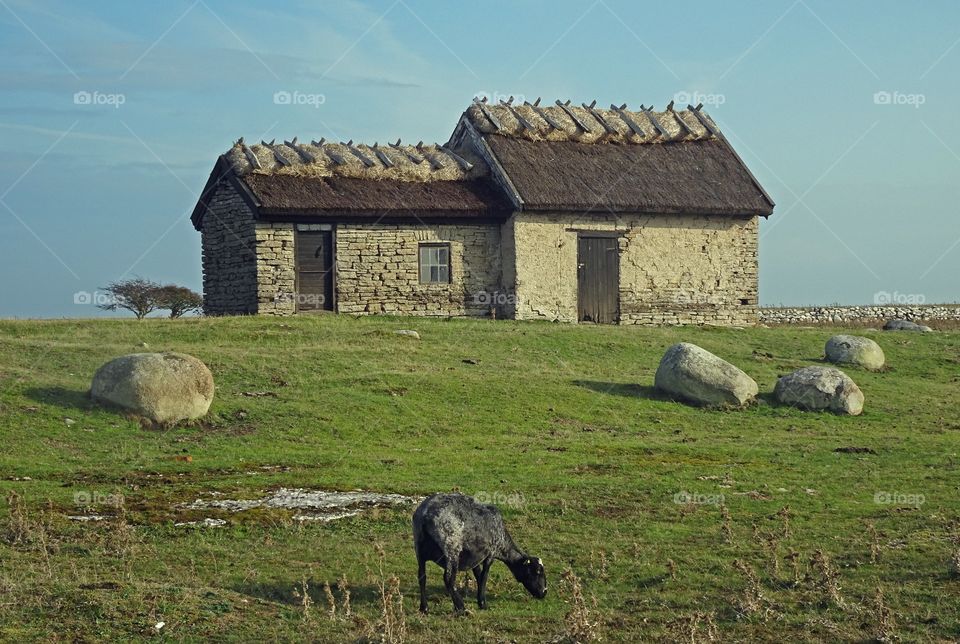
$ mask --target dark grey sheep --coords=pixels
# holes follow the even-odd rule
[[[499,510],[494,506],[481,504],[472,498],[461,494],[435,494],[426,498],[416,509],[413,516],[414,545],[418,562],[418,577],[420,592],[420,612],[427,612],[426,591],[426,561],[432,561],[444,568],[444,584],[458,613],[464,610],[463,600],[456,588],[456,577],[459,570],[472,569],[477,582],[477,601],[480,609],[486,609],[486,585],[490,567],[494,559],[503,560],[518,581],[536,598],[543,599],[547,591],[546,575],[541,560],[526,554],[517,547],[505,527]]]

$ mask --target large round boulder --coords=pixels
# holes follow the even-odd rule
[[[885,356],[880,346],[872,339],[860,336],[846,335],[835,335],[828,340],[825,346],[825,354],[827,361],[837,364],[848,364],[862,367],[872,370],[879,370],[885,365]]]
[[[186,354],[168,352],[164,353],[141,353],[125,355],[110,361],[98,369],[93,378],[90,394],[93,400],[117,406],[160,424],[171,424],[179,421],[200,418],[207,413],[214,395],[214,383],[212,374],[205,364],[197,358]]]
[[[893,319],[886,322],[883,328],[885,330],[924,332],[932,332],[932,329],[928,326],[919,324],[908,320],[898,319]]]
[[[830,410],[840,414],[859,415],[862,411],[865,397],[859,387],[842,371],[833,367],[817,366],[807,366],[799,369],[779,379],[775,387],[774,394],[777,401],[783,404],[794,406],[806,410]]]
[[[660,363],[655,376],[655,384],[656,388],[671,395],[700,405],[711,406],[742,406],[755,398],[759,391],[757,383],[740,369],[697,345],[686,343],[680,343],[670,347],[665,353]]]

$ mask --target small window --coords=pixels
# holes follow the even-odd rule
[[[422,244],[419,249],[420,283],[425,284],[450,282],[450,244]]]

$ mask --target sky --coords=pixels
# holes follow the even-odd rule
[[[102,314],[94,305],[100,289],[112,281],[135,276],[202,289],[200,238],[188,218],[217,157],[241,136],[249,141],[293,139],[445,141],[473,96],[506,97],[657,106],[702,102],[778,206],[760,228],[760,302],[764,305],[798,305],[957,302],[960,298],[960,134],[960,4],[954,0],[913,2],[809,0],[652,3],[617,0],[489,0],[480,4],[442,0],[329,1],[165,0],[161,2],[0,0],[0,270],[0,317],[89,317]]]

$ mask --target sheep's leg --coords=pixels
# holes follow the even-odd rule
[[[473,572],[477,582],[477,602],[480,609],[487,609],[486,594],[486,586],[491,563],[491,559],[486,559],[479,565],[473,568]]]
[[[459,613],[464,612],[465,608],[463,600],[456,588],[456,579],[458,571],[457,557],[448,557],[444,573],[444,581],[446,589],[452,600],[454,605],[455,612]]]
[[[418,564],[418,578],[420,594],[420,607],[419,609],[421,613],[427,613],[428,611],[426,588],[426,561],[423,559],[418,550],[417,554]]]

